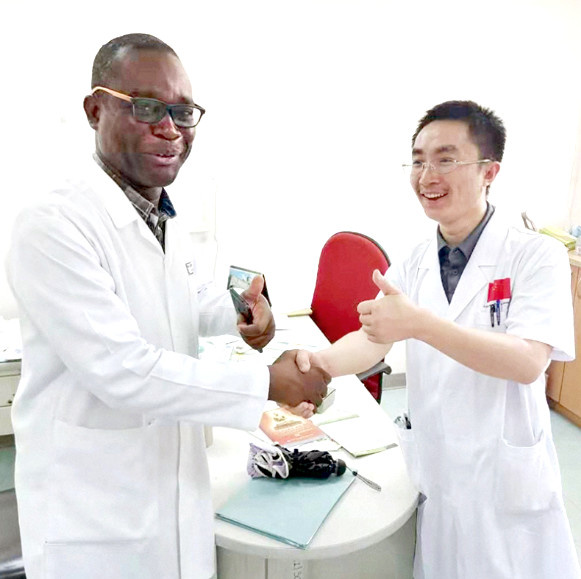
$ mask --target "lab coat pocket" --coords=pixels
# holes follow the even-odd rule
[[[50,526],[49,541],[86,541],[139,539],[151,532],[151,527],[156,517],[156,503],[154,491],[157,478],[155,474],[157,454],[155,442],[155,423],[136,428],[115,430],[85,428],[56,420],[53,431],[55,455],[50,472]]]
[[[487,304],[482,306],[476,314],[475,324],[478,329],[499,333],[506,333],[506,318],[508,314],[509,306],[508,302],[502,302],[500,306],[500,315],[495,309],[491,312],[490,305]]]
[[[395,427],[399,441],[399,443],[404,459],[409,478],[418,491],[421,491],[420,482],[420,464],[416,440],[414,431],[415,430]]]
[[[101,579],[105,577],[112,579],[156,579],[161,576],[157,568],[156,559],[147,541],[139,541],[48,543],[44,545],[44,578],[49,579],[78,578],[89,579]]]
[[[500,441],[497,465],[495,491],[497,508],[505,512],[514,513],[524,513],[537,512],[550,509],[556,496],[557,483],[546,450],[544,432],[534,445],[525,447],[509,445],[504,439]]]

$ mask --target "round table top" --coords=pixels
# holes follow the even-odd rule
[[[292,558],[311,559],[334,557],[350,553],[378,543],[401,528],[413,514],[417,505],[418,494],[408,478],[400,448],[396,446],[386,450],[356,459],[342,449],[332,453],[335,458],[342,458],[352,468],[381,486],[380,492],[374,490],[357,478],[328,515],[307,549],[302,550],[222,520],[216,520],[216,545],[240,553],[278,559]],[[215,510],[221,506],[250,480],[246,470],[249,444],[255,438],[250,434],[227,428],[213,428],[213,443],[208,449],[208,455],[214,505]],[[335,405],[351,409],[363,418],[394,428],[392,420],[371,396],[354,375],[333,379],[332,385],[336,388]],[[303,329],[308,327],[310,320],[301,324]],[[343,476],[352,476],[348,470]],[[315,333],[315,339],[321,340]]]

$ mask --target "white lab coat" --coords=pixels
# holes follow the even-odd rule
[[[419,340],[406,341],[408,400],[411,430],[398,430],[410,477],[423,495],[419,508],[414,578],[422,579],[573,579],[581,576],[573,542],[562,499],[559,468],[552,438],[543,373],[533,384],[525,385],[476,373]],[[494,332],[503,332],[552,345],[552,360],[571,360],[574,355],[573,322],[570,289],[570,268],[564,247],[548,237],[506,226],[496,213],[483,231],[449,305],[441,283],[436,237],[418,246],[402,266],[388,269],[388,277],[414,302],[459,325]],[[487,299],[489,282],[510,277],[512,296],[509,309],[503,304],[501,325],[492,327]]]
[[[8,264],[9,279],[19,307],[23,341],[22,378],[15,398],[12,417],[17,449],[15,477],[24,561],[28,579],[148,579],[207,579],[215,575],[212,503],[203,432],[203,424],[255,429],[268,394],[268,368],[264,365],[196,361],[198,336],[236,332],[236,319],[229,294],[213,290],[198,277],[191,249],[180,235],[177,219],[166,222],[166,254],[122,191],[94,162],[81,180],[55,191],[41,203],[24,211],[16,222]]]

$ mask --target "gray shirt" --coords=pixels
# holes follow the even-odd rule
[[[491,204],[487,203],[487,209],[485,215],[477,226],[468,236],[468,237],[457,246],[449,246],[442,236],[439,227],[437,231],[438,253],[440,265],[440,271],[443,287],[449,303],[450,303],[460,278],[484,228],[485,228],[494,212],[495,208]]]

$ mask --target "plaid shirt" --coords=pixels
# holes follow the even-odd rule
[[[97,163],[115,182],[122,190],[159,242],[165,252],[165,221],[176,216],[176,212],[166,191],[162,189],[158,207],[149,201],[144,197],[131,185],[112,169],[95,153],[94,158]]]

